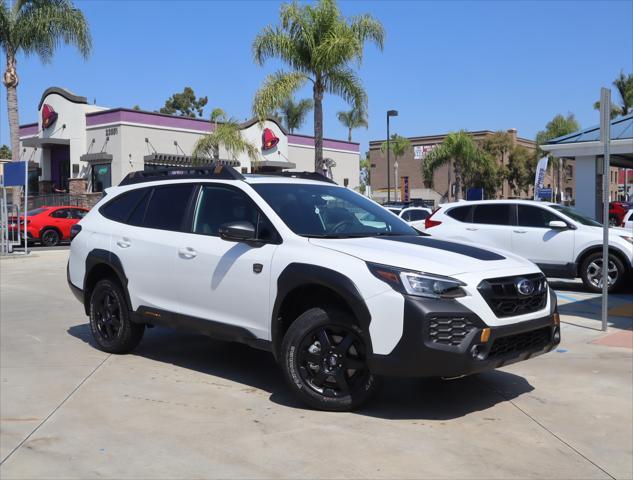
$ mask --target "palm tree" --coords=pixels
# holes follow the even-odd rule
[[[314,102],[310,99],[303,99],[295,103],[292,98],[288,98],[283,102],[279,108],[278,114],[284,119],[286,128],[291,135],[297,129],[301,128],[305,120],[307,113],[314,108]]]
[[[301,6],[296,1],[282,6],[280,15],[281,25],[277,27],[267,26],[253,41],[254,60],[262,66],[269,58],[279,58],[290,67],[292,71],[278,71],[268,76],[254,97],[253,110],[256,116],[263,119],[271,108],[278,108],[281,103],[309,81],[312,85],[314,108],[315,170],[321,171],[323,159],[323,98],[325,93],[338,95],[353,106],[365,107],[367,95],[359,79],[349,64],[361,61],[365,42],[372,41],[382,49],[384,37],[383,25],[368,14],[348,19],[342,16],[334,0],[319,0],[318,4]]]
[[[224,146],[229,156],[235,161],[241,153],[246,153],[253,163],[257,162],[259,158],[259,149],[253,144],[242,137],[239,123],[233,119],[228,119],[222,123],[216,124],[216,128],[210,133],[205,135],[198,140],[195,146],[192,154],[195,158],[207,160],[212,159],[219,159],[219,152],[220,146]]]
[[[4,0],[0,0],[0,45],[6,56],[6,69],[3,76],[3,83],[7,90],[7,103],[13,160],[19,159],[19,123],[17,89],[19,82],[16,66],[16,56],[21,53],[25,55],[35,54],[45,63],[49,63],[60,43],[75,45],[85,59],[91,51],[91,38],[87,22],[82,12],[73,6],[71,0],[15,0],[12,7]]]
[[[426,183],[432,186],[433,182],[433,175],[436,169],[446,164],[452,164],[456,190],[456,200],[460,200],[462,195],[464,178],[469,177],[479,164],[483,162],[485,153],[481,151],[468,133],[469,132],[463,131],[452,132],[447,135],[442,143],[428,152],[422,162],[422,172]],[[449,196],[450,194],[450,180],[449,182]]]
[[[613,104],[611,106],[611,110],[610,115],[612,119],[618,116],[623,116],[633,112],[633,74],[625,75],[623,71],[621,71],[619,76],[612,82],[621,97],[621,105]],[[594,103],[594,108],[598,110],[600,109],[600,102],[598,101]]]
[[[352,130],[356,128],[363,127],[368,128],[368,124],[366,110],[363,108],[359,108],[355,107],[348,111],[338,111],[337,116],[338,120],[346,127],[348,128],[348,141],[351,142],[352,140]]]
[[[401,136],[397,134],[392,134],[389,143],[386,141],[382,143],[381,147],[381,151],[383,154],[387,152],[387,147],[393,153],[394,157],[394,168],[397,168],[397,163],[399,158],[412,148],[411,144],[408,138]],[[398,184],[397,177],[394,181],[394,187],[398,192]],[[391,172],[388,172],[388,175],[391,175]]]

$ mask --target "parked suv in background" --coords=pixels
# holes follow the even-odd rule
[[[359,406],[376,391],[379,375],[453,377],[496,368],[550,351],[561,340],[555,296],[537,266],[516,256],[419,236],[409,225],[365,197],[315,174],[289,174],[297,178],[263,175],[243,175],[220,163],[209,169],[187,169],[132,173],[117,187],[109,188],[105,197],[74,229],[68,268],[69,286],[84,306],[96,344],[106,352],[127,353],[140,342],[146,324],[179,327],[272,351],[293,391],[310,406],[328,410],[347,410]]]
[[[389,205],[382,205],[388,210],[396,215],[420,232],[424,231],[425,227],[425,221],[432,213],[431,209],[426,207],[400,207]]]
[[[427,220],[425,233],[437,238],[474,243],[480,246],[499,248],[524,257],[536,263],[547,276],[562,278],[581,278],[588,289],[599,293],[602,288],[602,255],[603,233],[601,224],[584,216],[571,208],[551,203],[515,200],[493,200],[489,201],[461,202],[444,204]],[[609,243],[609,290],[618,288],[631,272],[633,261],[633,232],[618,228],[610,228]]]
[[[70,241],[70,233],[71,227],[80,221],[88,212],[87,208],[71,206],[63,206],[53,207],[43,206],[27,212],[27,238],[29,242],[38,242],[45,246],[57,246],[63,241]],[[19,219],[15,218],[10,219],[9,229],[11,234],[15,233],[16,235],[23,236],[24,226],[24,218],[22,215]]]

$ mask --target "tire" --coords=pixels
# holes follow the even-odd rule
[[[143,324],[133,323],[130,319],[130,311],[124,294],[118,282],[111,279],[103,279],[96,284],[92,292],[90,300],[90,325],[93,337],[98,347],[102,350],[109,353],[122,354],[132,351],[141,341],[145,328]]]
[[[363,339],[362,330],[353,323],[353,319],[349,314],[334,308],[313,308],[300,315],[291,325],[283,339],[280,356],[284,375],[292,390],[303,402],[316,409],[331,411],[349,411],[357,408],[370,399],[379,388],[379,379],[370,372],[366,362],[368,350]],[[322,347],[326,344],[331,346],[326,350]]]
[[[602,290],[601,272],[600,271],[602,264],[602,252],[597,252],[589,255],[581,262],[580,271],[580,275],[585,286],[589,290],[599,294]],[[618,257],[609,253],[609,292],[617,290],[622,283],[626,275],[625,267]]]
[[[47,228],[42,231],[40,235],[40,240],[43,246],[50,247],[59,245],[61,241],[61,236],[58,231],[52,228]]]

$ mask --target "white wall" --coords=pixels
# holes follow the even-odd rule
[[[324,148],[324,158],[332,158],[336,163],[336,167],[332,169],[333,173],[333,180],[340,185],[344,185],[344,178],[349,180],[348,187],[352,189],[358,189],[360,181],[360,156],[358,152],[348,152]],[[314,171],[314,148],[310,146],[306,146],[291,144],[289,146],[289,160],[297,165],[295,171]]]

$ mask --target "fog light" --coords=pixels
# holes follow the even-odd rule
[[[557,328],[556,327],[553,338],[555,343],[559,343],[561,339],[560,330]]]
[[[490,337],[490,328],[484,328],[481,333],[480,340],[483,343],[489,342],[488,341]]]
[[[560,325],[560,314],[559,316],[558,312],[554,312],[553,315],[553,321],[554,325]]]
[[[470,352],[472,357],[472,358],[476,358],[479,354],[479,347],[480,346],[476,345],[474,346],[473,346]]]

